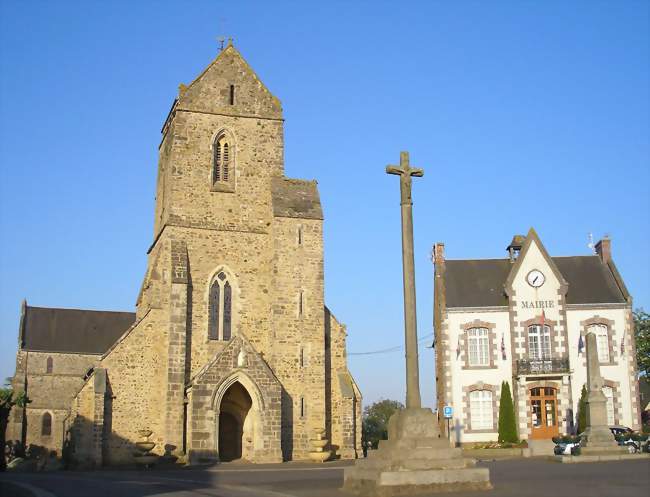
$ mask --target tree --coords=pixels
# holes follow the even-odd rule
[[[638,370],[642,375],[650,376],[650,315],[642,309],[637,309],[633,313],[636,348],[636,356]]]
[[[581,433],[586,429],[587,425],[587,397],[588,393],[587,390],[586,385],[583,385],[579,402],[578,406],[577,427],[577,434]]]
[[[364,409],[362,423],[362,434],[364,443],[370,442],[373,448],[377,448],[379,441],[387,439],[388,435],[387,431],[388,427],[388,421],[395,412],[404,408],[403,404],[397,401],[385,399],[374,403]]]
[[[506,380],[502,382],[500,399],[498,425],[498,441],[502,443],[516,443],[518,440],[515,417],[514,407],[509,384]]]
[[[5,451],[5,435],[9,417],[11,410],[14,406],[23,407],[30,402],[24,391],[14,392],[12,387],[7,384],[5,388],[0,388],[0,467],[0,471],[4,471],[6,468]]]

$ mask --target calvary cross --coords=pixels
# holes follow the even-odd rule
[[[423,169],[415,168],[410,168],[409,153],[403,150],[400,154],[400,166],[390,165],[386,166],[386,172],[389,174],[400,175],[401,205],[406,204],[404,203],[412,204],[411,193],[411,176],[422,177],[423,175]]]
[[[416,304],[413,239],[413,226],[411,188],[411,176],[423,177],[423,170],[409,167],[409,153],[403,150],[400,154],[400,166],[388,165],[385,170],[389,174],[400,175],[402,238],[402,251],[403,273],[405,338],[406,366],[406,408],[421,408],[421,403],[419,385],[419,373],[417,339]]]

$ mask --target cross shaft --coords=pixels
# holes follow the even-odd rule
[[[410,168],[408,152],[402,151],[400,155],[400,166],[390,165],[386,167],[386,173],[400,176],[402,236],[402,250],[404,301],[405,345],[406,357],[406,408],[421,408],[421,401],[419,383],[419,371],[417,341],[416,303],[414,264],[413,233],[412,205],[411,188],[411,176],[419,177],[423,176],[423,169]]]

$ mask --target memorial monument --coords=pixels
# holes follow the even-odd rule
[[[408,152],[400,152],[400,166],[387,166],[386,173],[400,175],[402,231],[402,246],[406,367],[406,408],[395,413],[390,419],[388,425],[388,440],[380,441],[379,450],[369,452],[367,459],[357,460],[354,466],[344,469],[344,489],[358,495],[382,497],[397,495],[409,495],[421,493],[490,489],[489,472],[488,468],[475,468],[475,460],[463,458],[460,448],[450,448],[447,440],[440,437],[437,417],[429,408],[421,408],[417,343],[415,282],[414,268],[411,176],[423,177],[423,170],[410,167]]]
[[[627,448],[617,444],[607,423],[607,400],[603,392],[604,381],[601,375],[598,356],[596,335],[589,332],[586,336],[587,370],[587,384],[588,388],[587,405],[587,427],[581,437],[581,455],[603,455],[627,453]]]

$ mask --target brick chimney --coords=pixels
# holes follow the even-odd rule
[[[436,242],[434,246],[434,263],[437,264],[444,264],[444,243],[440,242]]]
[[[611,261],[611,240],[607,235],[600,240],[596,243],[595,248],[596,252],[600,257],[602,262],[606,264]]]

